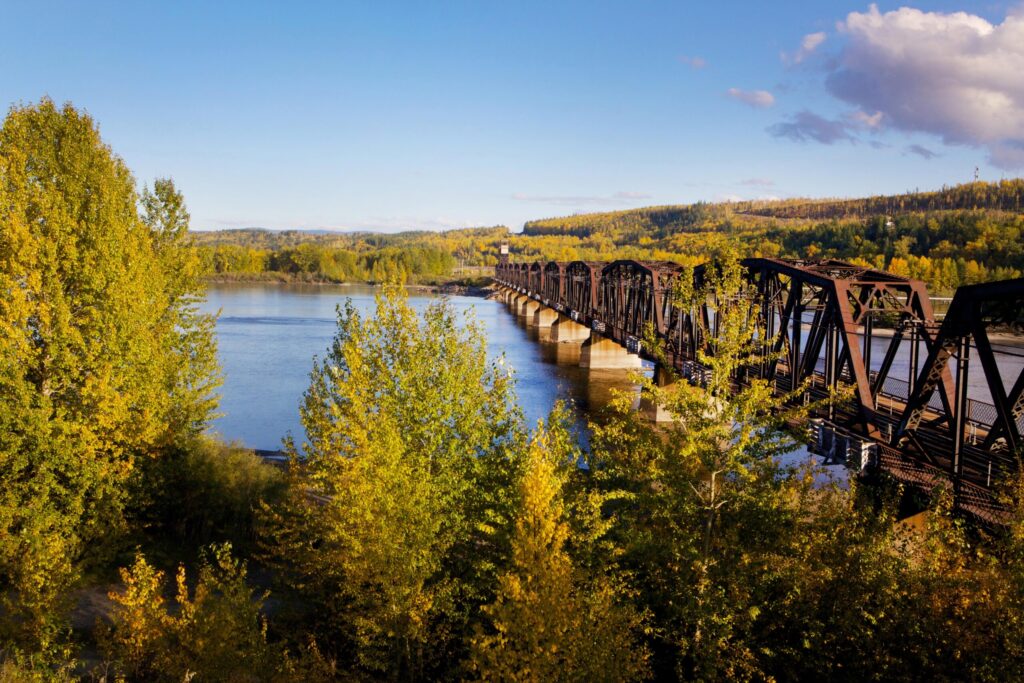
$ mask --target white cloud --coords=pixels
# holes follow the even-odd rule
[[[882,14],[873,4],[866,13],[851,13],[837,28],[847,40],[825,83],[833,95],[859,108],[862,124],[878,118],[878,124],[909,132],[926,132],[939,136],[946,143],[986,147],[993,164],[1009,169],[1024,166],[1024,16],[1010,14],[998,25],[964,11],[950,14],[927,12],[905,7]]]
[[[804,35],[800,47],[796,52],[790,53],[785,52],[781,53],[781,58],[784,63],[788,65],[795,65],[801,63],[817,50],[827,39],[827,34],[823,32],[818,32]]]
[[[802,39],[801,50],[806,53],[812,52],[826,40],[826,34],[823,32],[819,32],[815,33],[809,34]]]
[[[731,98],[753,107],[760,108],[767,108],[773,106],[775,102],[775,98],[770,92],[763,90],[756,90],[750,91],[737,88],[730,88],[726,94]]]

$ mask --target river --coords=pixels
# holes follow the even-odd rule
[[[239,284],[211,284],[203,310],[220,314],[216,328],[219,355],[224,377],[220,405],[221,416],[213,422],[210,431],[224,439],[258,449],[277,450],[289,432],[300,442],[303,434],[298,408],[309,380],[314,355],[324,356],[336,331],[335,307],[349,298],[362,313],[373,313],[375,289],[364,285]],[[530,425],[546,416],[558,399],[571,400],[581,415],[587,415],[609,403],[613,389],[635,390],[624,371],[591,371],[577,367],[574,345],[538,343],[536,330],[523,328],[501,303],[477,297],[452,296],[449,302],[459,314],[471,310],[486,332],[489,358],[502,354],[517,376],[516,392],[523,412]],[[408,301],[418,311],[422,311],[434,296],[413,290]]]

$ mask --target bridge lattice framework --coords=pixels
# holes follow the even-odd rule
[[[906,483],[929,491],[938,486],[952,487],[955,506],[988,522],[998,521],[1002,512],[994,494],[997,483],[1020,470],[1021,433],[1024,429],[1024,368],[1011,378],[1000,356],[1015,353],[992,342],[992,330],[1024,326],[1024,278],[958,288],[943,320],[936,322],[925,283],[843,261],[747,258],[740,263],[753,293],[751,312],[770,352],[748,375],[771,380],[780,393],[804,386],[800,401],[827,396],[830,389],[846,387],[853,397],[849,404],[829,403],[813,416],[820,441],[824,424],[832,446],[840,438],[848,454],[855,450],[866,468],[884,470]],[[678,295],[681,278],[691,278],[693,288],[703,288],[708,266],[687,268],[671,262],[630,260],[516,263],[506,260],[495,266],[496,283],[530,298],[647,359],[670,365],[682,377],[693,378],[699,350],[710,354],[718,330],[713,297],[683,305]],[[968,379],[974,365],[980,365],[989,401],[968,398]],[[649,330],[657,337],[661,353],[655,354],[642,341]],[[907,365],[904,377],[893,371],[898,357]],[[874,341],[888,338],[883,354],[876,354]],[[969,363],[973,351],[980,363]]]

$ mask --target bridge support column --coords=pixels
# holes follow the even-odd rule
[[[639,356],[627,352],[625,348],[593,331],[581,349],[580,366],[585,368],[598,369],[633,369],[642,367],[642,362]]]
[[[518,316],[522,305],[529,298],[514,291],[509,301],[509,305],[512,313]]]
[[[532,327],[533,323],[534,313],[541,307],[540,303],[528,297],[526,297],[522,304],[518,313],[519,317],[524,319],[525,324]]]
[[[539,328],[549,328],[557,321],[558,317],[557,311],[542,305],[533,313],[532,325]]]
[[[674,416],[661,405],[656,403],[651,395],[645,392],[641,396],[639,410],[642,416],[646,419],[656,423],[667,422],[671,422],[675,420]],[[657,365],[654,372],[653,381],[655,385],[660,388],[666,388],[674,385],[676,380],[668,371],[664,369],[661,365]]]
[[[559,313],[555,322],[551,325],[550,332],[550,340],[553,342],[584,342],[589,338],[591,333],[590,329],[574,321],[566,315]]]

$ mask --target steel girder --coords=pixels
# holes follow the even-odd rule
[[[787,367],[783,373],[792,389],[814,378],[821,363],[826,387],[837,387],[841,380],[852,385],[858,425],[865,435],[880,441],[882,430],[876,411],[878,395],[903,337],[902,332],[893,335],[878,373],[873,378],[870,372],[873,331],[877,316],[893,317],[899,331],[911,327],[919,331],[926,344],[931,344],[932,314],[926,288],[922,282],[835,260],[813,262],[756,258],[743,261],[762,301],[762,328],[771,344],[771,355],[764,373],[770,379],[779,375],[779,357]],[[942,379],[947,389],[952,389],[948,376]]]
[[[565,283],[562,288],[565,294],[566,305],[571,317],[586,324],[594,317],[598,317],[599,305],[598,295],[600,286],[601,272],[605,264],[601,262],[589,261],[573,261],[565,267]]]
[[[1024,278],[1006,281],[959,287],[930,349],[918,382],[907,401],[892,439],[892,445],[906,452],[911,449],[924,456],[930,448],[923,440],[924,427],[950,445],[951,454],[946,465],[955,482],[964,479],[973,483],[990,484],[993,476],[1017,469],[1024,412],[1024,370],[1020,371],[1007,390],[989,334],[991,327],[1004,326],[1019,329],[1024,323]],[[977,415],[989,404],[967,399],[971,349],[977,352],[991,404],[991,415]],[[941,378],[949,375],[953,362],[956,368],[956,380],[951,400],[943,400],[943,412],[929,420],[931,398],[939,386]],[[984,433],[969,444],[965,438],[968,423]]]
[[[547,306],[564,313],[566,309],[565,294],[565,272],[568,262],[551,261],[545,265],[544,270],[543,286],[541,292],[542,300]]]
[[[544,281],[544,268],[546,264],[540,261],[535,261],[527,267],[527,288],[529,292],[535,298],[540,298],[542,294]]]
[[[529,265],[525,263],[515,264],[513,272],[513,280],[516,286],[520,291],[525,293],[527,288],[527,278]]]
[[[832,421],[877,443],[879,465],[907,481],[926,487],[951,480],[963,505],[988,515],[996,506],[989,492],[994,477],[1019,467],[1015,454],[1024,444],[1024,370],[1007,386],[988,332],[994,325],[1024,326],[1024,279],[960,287],[941,326],[935,322],[925,284],[870,268],[835,260],[816,261],[751,258],[741,261],[751,287],[751,313],[770,352],[754,373],[780,383],[780,390],[808,385],[811,394],[842,384],[853,389],[853,411],[827,415]],[[696,361],[699,351],[711,353],[716,324],[713,298],[681,303],[674,294],[676,283],[690,270],[673,263],[623,260],[610,263],[585,261],[497,265],[496,278],[626,345],[641,338],[649,324],[666,352],[661,359],[679,369],[686,361]],[[975,349],[992,402],[967,401],[968,360]],[[891,376],[898,354],[908,359],[906,380]],[[705,266],[691,270],[695,292],[705,284]],[[880,359],[872,356],[872,340],[889,338]],[[876,334],[876,324],[882,320],[890,330]],[[975,431],[969,444],[964,436],[967,424]]]
[[[668,331],[668,322],[673,300],[672,295],[675,281],[686,272],[685,268],[672,262],[620,260],[605,266],[601,273],[599,301],[602,319],[610,336],[639,351],[648,325],[659,338],[664,338]]]

